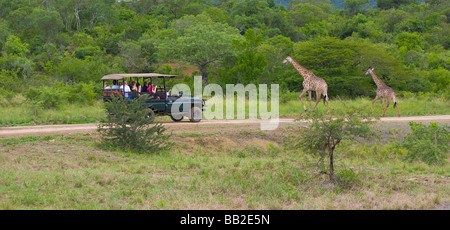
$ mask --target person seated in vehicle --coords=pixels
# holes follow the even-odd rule
[[[152,96],[151,99],[157,99],[159,100],[160,98],[156,93],[158,85],[157,87],[157,85],[153,85],[153,83],[151,83],[147,90],[148,91],[150,96]]]
[[[147,82],[144,81],[142,88],[141,87],[141,92],[149,92],[147,91],[148,87]]]
[[[131,93],[133,98],[138,98],[140,95],[141,89],[141,87],[138,81],[137,83],[133,81],[132,83],[131,90],[132,92]]]
[[[160,96],[160,97],[164,99],[164,98],[168,98],[170,94],[171,90],[170,88],[169,91],[165,92],[164,89],[160,89],[162,90],[159,92],[158,92]]]
[[[135,85],[136,87],[136,91],[140,93],[142,89],[142,88],[139,82],[138,81]]]
[[[105,82],[104,87],[104,89],[108,90],[111,89],[111,88],[107,82]]]
[[[151,83],[147,90],[150,94],[151,95],[157,94],[156,93],[158,87],[157,85],[153,85],[153,83]]]
[[[137,91],[136,83],[133,81],[130,82],[130,87],[131,91]]]
[[[120,87],[117,82],[117,80],[113,80],[113,87],[112,85],[111,89],[120,89]]]
[[[125,98],[129,98],[132,99],[131,90],[129,86],[128,86],[126,81],[125,80],[122,86],[122,83],[118,83],[120,84],[120,88],[123,92],[124,90],[124,96]]]

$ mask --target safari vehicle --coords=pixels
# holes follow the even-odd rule
[[[136,99],[143,95],[147,94],[151,96],[143,105],[143,107],[148,110],[148,117],[167,115],[170,116],[173,121],[177,122],[182,120],[184,116],[188,117],[191,122],[197,122],[201,121],[206,99],[199,98],[181,94],[173,95],[171,94],[170,85],[166,85],[166,79],[175,78],[178,76],[174,75],[168,75],[156,73],[136,73],[132,74],[116,74],[106,75],[102,77],[103,87],[107,81],[111,87],[113,86],[112,82],[115,81],[119,84],[124,85],[125,81],[129,85],[131,81],[138,83],[143,86],[145,81],[148,85],[152,84],[157,85],[154,81],[162,82],[162,86],[158,86],[155,93],[149,92],[139,92],[133,91],[129,93],[124,91],[124,87],[117,89],[107,89],[103,88],[103,101],[110,101],[113,96],[127,96],[132,99]],[[174,108],[178,108],[176,114],[172,112],[172,106],[178,106]]]

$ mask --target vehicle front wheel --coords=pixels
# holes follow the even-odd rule
[[[202,118],[202,109],[198,107],[193,107],[191,111],[190,121],[193,122],[200,122]]]
[[[183,118],[183,116],[181,115],[170,115],[171,119],[175,122],[178,122],[182,120]]]

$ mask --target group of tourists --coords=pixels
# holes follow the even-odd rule
[[[139,95],[144,93],[154,97],[154,99],[160,99],[159,95],[156,94],[158,86],[157,85],[153,85],[153,83],[147,84],[149,83],[145,82],[144,83],[142,87],[139,82],[130,81],[130,85],[128,85],[126,81],[120,82],[116,81],[118,80],[113,80],[113,86],[109,86],[109,85],[106,81],[104,89],[107,90],[116,90],[123,91],[124,93],[124,97],[128,98],[133,99],[133,94],[135,95]],[[166,94],[167,97],[170,94],[171,90],[169,90]],[[164,91],[163,94],[164,96]]]

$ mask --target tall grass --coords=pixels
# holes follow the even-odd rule
[[[414,116],[437,115],[450,115],[450,101],[443,98],[429,96],[425,97],[416,97],[412,97],[402,98],[401,97],[397,99],[401,115],[402,116]],[[359,97],[354,99],[347,99],[333,98],[329,99],[330,115],[343,115],[348,107],[359,108],[365,113],[372,114],[372,98]],[[279,97],[279,116],[284,117],[291,117],[300,115],[305,113],[303,106],[298,98],[297,93],[290,93]],[[389,106],[386,111],[386,117],[397,117],[397,109],[393,107],[394,103],[391,101]],[[374,111],[374,116],[382,116],[383,110],[381,100],[375,102]],[[249,119],[249,107],[252,102],[258,105],[258,112],[259,110],[259,103],[251,101],[247,97],[245,101],[245,117]],[[316,110],[326,113],[327,107],[322,98],[316,108]],[[214,100],[209,99],[206,103],[208,106],[219,105],[220,99],[215,98]],[[222,102],[223,108],[223,118],[226,119],[226,102],[224,98]],[[237,103],[243,103],[243,101],[238,101],[235,96],[234,107],[235,119],[237,112]],[[308,109],[309,111],[309,100],[307,96],[303,96],[303,101]],[[311,109],[313,109],[316,103],[313,96],[311,104]],[[268,99],[268,110],[271,111],[271,106],[270,99]],[[259,116],[259,111],[257,115]]]
[[[98,101],[91,105],[74,103],[69,103],[62,105],[59,108],[47,109],[38,108],[29,101],[25,100],[22,96],[18,95],[10,99],[0,98],[0,105],[2,108],[0,111],[0,126],[28,125],[45,124],[67,124],[90,123],[99,121],[105,114],[102,102]]]
[[[398,98],[397,100],[401,116],[414,116],[437,115],[450,115],[450,101],[442,98],[430,97],[411,97],[407,98]],[[340,115],[344,113],[347,107],[361,108],[362,111],[372,113],[372,98],[365,98],[345,99],[333,98],[329,100],[330,112],[333,115]],[[280,115],[296,115],[304,113],[303,107],[299,99],[295,100],[290,100],[280,105]],[[375,101],[374,112],[374,116],[382,116],[383,110],[381,100]],[[392,100],[386,111],[386,117],[393,117],[397,116],[397,109],[393,107],[393,103]],[[316,109],[323,112],[326,112],[326,105],[323,104],[323,100],[321,100]],[[309,103],[306,96],[303,100],[306,106],[309,107]],[[315,104],[314,100],[311,104],[311,108],[313,108]]]

